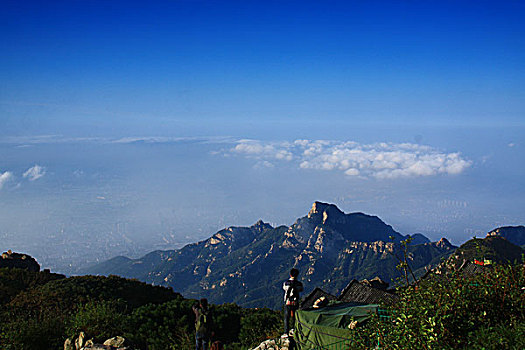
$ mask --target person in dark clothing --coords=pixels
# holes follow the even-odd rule
[[[208,308],[208,302],[206,298],[201,298],[199,303],[192,307],[194,313],[196,317],[195,325],[196,333],[196,350],[208,350],[208,344],[210,343],[211,325],[211,321],[212,321],[209,309]]]
[[[290,321],[294,318],[296,310],[298,309],[300,300],[300,294],[303,290],[303,286],[301,282],[297,279],[299,272],[297,269],[294,268],[290,270],[290,278],[284,282],[283,287],[285,292],[284,299],[284,336],[287,336],[290,330]]]

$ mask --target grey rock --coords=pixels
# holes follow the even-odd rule
[[[117,336],[106,340],[103,345],[107,345],[115,347],[122,347],[125,343],[126,339],[124,337],[120,336]]]

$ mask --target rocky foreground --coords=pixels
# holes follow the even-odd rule
[[[130,347],[125,346],[126,340],[124,337],[118,336],[108,339],[101,344],[96,344],[93,339],[87,339],[84,332],[80,332],[77,338],[72,339],[68,338],[64,343],[64,350],[130,350]]]
[[[292,347],[291,346],[291,342],[290,338],[279,338],[275,339],[271,339],[263,342],[258,346],[250,350],[287,350]]]

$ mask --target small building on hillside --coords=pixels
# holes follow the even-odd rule
[[[388,284],[384,282],[377,284],[372,284],[362,281],[361,282],[354,279],[345,287],[338,298],[338,301],[351,303],[372,304],[384,304],[382,303],[390,304],[394,303],[398,300],[398,296],[388,291],[387,290]],[[374,287],[374,285],[380,286],[381,288]]]

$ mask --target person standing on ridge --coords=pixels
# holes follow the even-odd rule
[[[206,298],[202,298],[199,303],[192,307],[194,313],[196,317],[195,325],[196,333],[196,350],[208,350],[208,345],[210,341],[211,325],[211,316],[210,312],[208,308],[208,302]]]
[[[290,330],[290,320],[295,317],[295,313],[299,306],[300,294],[303,290],[303,284],[299,281],[297,279],[299,272],[297,269],[293,268],[290,271],[290,276],[289,280],[285,281],[283,285],[283,288],[285,292],[284,299],[284,336],[287,336]]]

